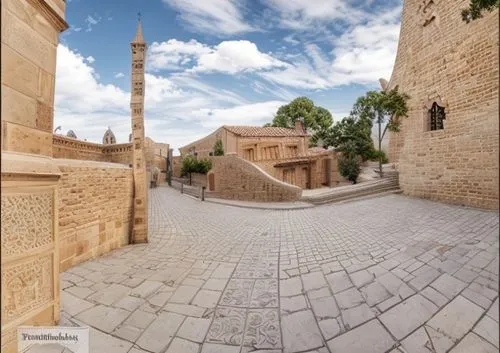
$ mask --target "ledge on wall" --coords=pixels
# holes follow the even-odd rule
[[[49,177],[60,177],[61,173],[54,160],[50,157],[40,155],[36,155],[17,152],[12,152],[2,151],[1,156],[2,163],[1,164],[1,171],[2,175],[6,174],[25,175],[31,175]]]

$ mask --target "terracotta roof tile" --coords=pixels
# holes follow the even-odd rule
[[[222,126],[227,130],[239,136],[252,137],[276,137],[299,136],[308,136],[307,133],[300,132],[294,129],[278,127],[266,127],[244,126]]]

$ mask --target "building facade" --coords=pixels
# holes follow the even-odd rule
[[[498,10],[484,14],[484,17],[467,24],[461,19],[461,9],[468,7],[469,0],[405,0],[404,5],[398,51],[391,79],[386,88],[396,88],[410,96],[408,117],[402,119],[401,132],[390,134],[389,153],[390,161],[398,164],[400,185],[405,194],[475,207],[498,209],[499,195],[499,35]]]
[[[286,183],[298,186],[303,189],[310,189],[335,185],[338,179],[336,156],[335,152],[319,148],[309,149],[309,137],[301,122],[297,122],[295,129],[275,127],[231,126],[223,126],[211,134],[199,140],[180,148],[181,156],[193,155],[200,159],[208,158],[213,155],[215,142],[221,139],[225,155],[235,155],[258,166],[271,176]]]

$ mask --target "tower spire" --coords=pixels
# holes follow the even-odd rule
[[[138,16],[138,21],[136,33],[134,38],[133,43],[145,43],[143,36],[142,29],[141,18],[141,14],[139,11]]]

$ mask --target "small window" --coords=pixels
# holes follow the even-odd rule
[[[444,121],[446,117],[445,112],[445,108],[440,106],[435,102],[434,101],[431,108],[428,112],[430,128],[431,131],[444,129],[444,125],[443,121]]]

